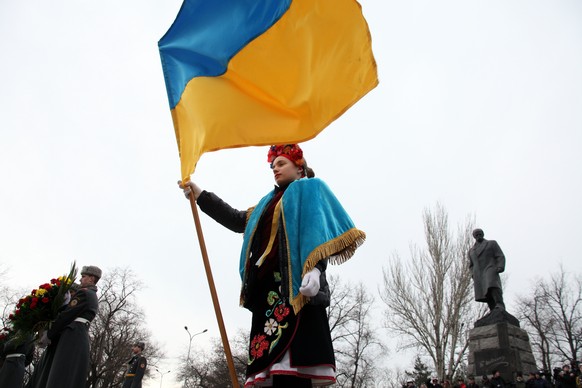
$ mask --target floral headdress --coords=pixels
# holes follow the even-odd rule
[[[303,158],[303,152],[298,144],[287,144],[285,145],[274,145],[270,147],[268,154],[268,161],[271,165],[275,159],[279,156],[283,156],[290,160],[299,167],[304,167],[305,161]]]

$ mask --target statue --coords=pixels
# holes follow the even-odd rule
[[[475,301],[487,303],[490,310],[498,309],[505,312],[505,306],[503,301],[501,281],[499,274],[505,270],[505,257],[501,249],[496,241],[484,239],[484,233],[482,229],[475,229],[472,234],[476,241],[474,245],[468,253],[474,286],[475,297]]]

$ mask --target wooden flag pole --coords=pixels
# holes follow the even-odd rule
[[[199,241],[201,251],[206,274],[215,312],[218,323],[223,345],[232,383],[233,388],[239,388],[239,385],[230,348],[217,294],[210,266],[204,239],[202,232],[201,225],[194,196],[192,193],[189,197],[193,216]]]

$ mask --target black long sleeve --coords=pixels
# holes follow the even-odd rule
[[[238,210],[233,208],[215,194],[207,191],[202,191],[202,192],[197,200],[197,202],[201,210],[223,226],[237,233],[243,233],[245,229],[247,217],[247,211]]]

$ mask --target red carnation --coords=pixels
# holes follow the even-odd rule
[[[255,358],[259,358],[263,356],[263,352],[267,349],[269,345],[267,341],[265,340],[267,336],[259,334],[255,336],[251,342],[251,348],[250,352],[253,357]]]
[[[278,305],[275,309],[274,314],[276,318],[277,321],[280,322],[288,315],[290,311],[288,307],[283,303],[283,304]]]
[[[41,301],[46,304],[47,303],[49,302],[49,298],[45,297],[43,297]]]

